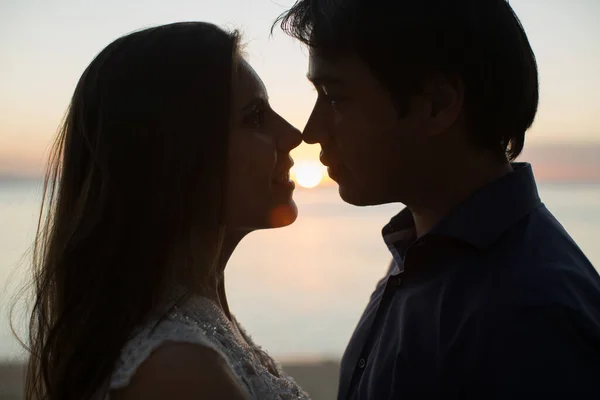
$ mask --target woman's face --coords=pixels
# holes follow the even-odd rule
[[[293,162],[288,152],[301,143],[301,133],[270,108],[265,86],[251,66],[242,59],[239,64],[233,89],[232,128],[229,141],[228,187],[227,196],[227,226],[236,229],[260,229],[286,226],[294,222],[297,216],[297,209],[292,197],[294,186],[288,175]]]

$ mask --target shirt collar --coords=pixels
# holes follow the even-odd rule
[[[541,204],[531,165],[527,163],[512,163],[513,171],[474,193],[469,198],[441,220],[428,234],[449,237],[466,242],[478,248],[484,249],[490,245],[506,231]],[[414,221],[410,211],[406,207],[383,228],[382,233],[388,248],[397,250],[397,246],[407,247],[407,238],[412,234],[412,241],[415,237]]]
[[[404,271],[404,261],[405,251],[416,238],[416,231],[412,214],[406,207],[390,221],[382,230],[382,235],[385,242],[395,261],[392,273],[398,273]]]

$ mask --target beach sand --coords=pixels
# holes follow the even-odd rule
[[[313,362],[287,362],[283,364],[284,370],[295,379],[302,388],[310,394],[312,400],[331,400],[336,398],[339,369],[339,363],[332,361],[315,361]],[[18,363],[0,363],[0,400],[22,400],[23,365]]]

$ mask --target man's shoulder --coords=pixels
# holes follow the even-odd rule
[[[513,228],[511,233],[514,238],[522,238],[530,247],[536,254],[547,259],[551,257],[555,259],[579,262],[589,262],[586,258],[576,242],[567,231],[560,221],[555,216],[544,204],[534,210],[522,221]]]
[[[486,276],[483,293],[488,293],[490,297],[496,297],[495,301],[517,306],[543,306],[552,304],[570,307],[579,306],[585,301],[596,301],[600,306],[600,277],[598,272],[562,226],[545,207],[540,207],[507,233],[505,237],[498,241],[483,258],[477,268],[484,268]]]
[[[486,280],[482,292],[487,294],[495,304],[506,304],[510,307],[532,307],[552,305],[574,308],[587,307],[588,303],[594,304],[600,314],[600,277],[597,271],[578,248],[574,251],[566,249],[562,252],[550,249],[539,248],[527,250],[510,254],[499,260],[491,261],[492,267],[488,268]]]
[[[499,272],[511,272],[518,273],[535,278],[540,274],[580,275],[599,276],[583,252],[561,224],[546,207],[542,206],[535,210],[512,228],[490,248],[488,255],[490,264],[504,264],[505,271]]]
[[[503,308],[516,309],[521,308],[556,307],[576,310],[581,309],[593,310],[600,319],[600,278],[597,272],[588,269],[581,265],[575,265],[543,260],[534,265],[522,264],[516,264],[508,268],[505,274],[499,277],[492,289],[489,303]]]

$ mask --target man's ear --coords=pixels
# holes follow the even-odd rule
[[[424,89],[424,93],[429,103],[429,120],[430,134],[435,135],[445,131],[456,122],[462,111],[464,103],[464,85],[462,79],[457,75],[450,76],[437,74],[431,77],[425,82]]]

